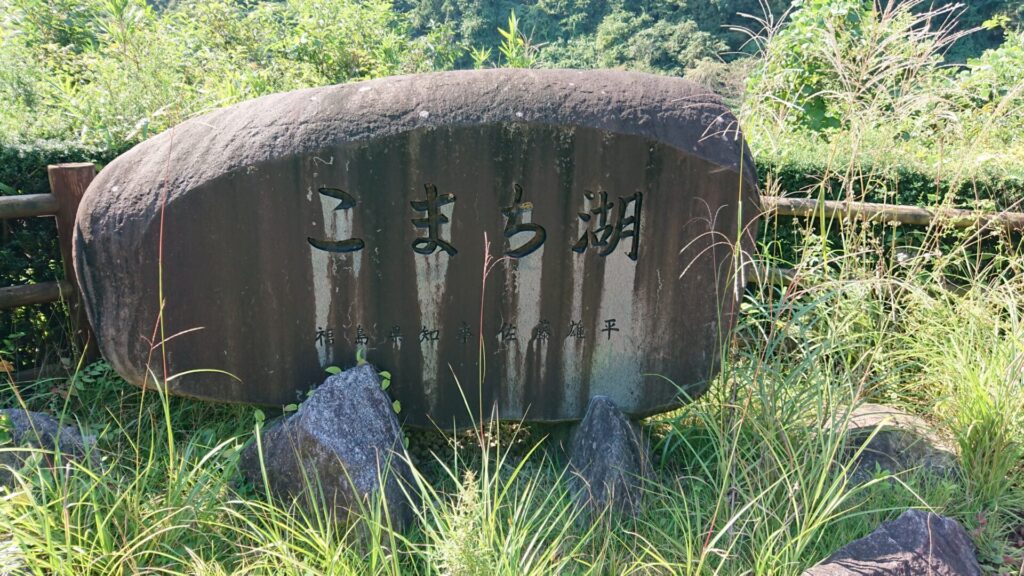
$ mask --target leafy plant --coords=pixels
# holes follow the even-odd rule
[[[843,127],[843,120],[852,120],[867,109],[901,120],[903,125],[941,103],[942,83],[949,78],[947,72],[938,66],[944,50],[965,34],[948,26],[949,19],[956,5],[915,12],[923,0],[900,2],[889,0],[877,6],[874,0],[797,0],[788,22],[775,32],[766,45],[763,64],[751,78],[749,92],[757,97],[761,113],[772,111],[779,121],[818,131]]]
[[[513,68],[528,68],[534,66],[536,50],[521,32],[518,25],[518,21],[514,9],[509,16],[506,29],[498,28],[503,39],[499,47],[499,52],[503,57],[505,66]]]

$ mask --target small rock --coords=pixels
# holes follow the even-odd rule
[[[400,530],[412,521],[412,506],[400,483],[405,481],[407,490],[411,485],[411,473],[400,427],[389,398],[381,388],[378,373],[371,365],[364,364],[328,378],[288,419],[262,432],[262,447],[267,479],[274,494],[288,499],[322,492],[327,503],[333,507],[336,521],[346,522],[350,513],[360,511],[380,489],[382,477],[384,497],[392,526]],[[258,485],[263,484],[257,444],[252,443],[243,451],[239,467],[246,478]]]
[[[630,420],[606,396],[597,396],[591,399],[586,414],[573,433],[569,448],[570,470],[570,487],[579,505],[589,506],[591,510],[599,512],[608,507],[629,514],[635,513],[638,508],[642,494],[642,481],[652,475],[651,464],[647,443],[636,423]]]
[[[913,576],[924,574],[935,576],[980,576],[982,572],[972,543],[966,531],[956,520],[920,510],[908,510],[896,519],[882,524],[872,533],[845,546],[820,564],[805,572],[803,576]]]
[[[898,474],[917,469],[939,476],[948,476],[959,470],[954,450],[937,435],[927,422],[920,418],[891,407],[874,404],[862,404],[850,414],[848,421],[840,422],[848,433],[847,454],[850,458],[863,446],[863,450],[857,458],[851,477],[852,482],[862,483],[874,477],[876,469]]]
[[[61,426],[58,420],[46,414],[26,411],[21,409],[1,409],[0,420],[6,420],[7,431],[11,437],[11,445],[0,446],[0,486],[14,488],[14,476],[11,470],[17,470],[23,466],[25,461],[31,454],[30,449],[52,451],[60,450],[63,456],[70,461],[81,461],[87,455],[87,443],[75,426]],[[25,448],[25,451],[12,450],[11,447]],[[47,461],[52,463],[52,457],[48,457]]]

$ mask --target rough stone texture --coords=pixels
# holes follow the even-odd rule
[[[0,486],[12,487],[14,480],[11,470],[18,470],[31,453],[21,452],[11,448],[39,449],[53,452],[59,448],[64,458],[79,461],[87,455],[86,442],[77,428],[72,426],[61,426],[58,420],[48,415],[19,409],[1,409],[0,416],[6,416],[10,425],[10,432],[13,438],[11,444],[3,447],[4,451],[0,451]]]
[[[555,422],[581,419],[589,397],[605,394],[632,417],[675,408],[682,400],[677,385],[693,398],[702,393],[717,370],[721,340],[733,321],[738,302],[731,248],[743,223],[743,249],[753,250],[758,202],[754,165],[729,111],[718,98],[686,80],[620,71],[485,70],[407,76],[272,95],[226,108],[183,123],[133,148],[102,170],[82,200],[75,239],[75,267],[102,353],[121,375],[140,386],[146,379],[152,333],[159,312],[157,248],[163,236],[164,331],[178,335],[165,344],[171,373],[195,371],[168,384],[174,393],[215,400],[279,405],[294,402],[298,393],[318,383],[324,366],[342,363],[363,346],[367,359],[397,376],[392,394],[403,403],[406,425],[468,425],[467,404],[506,419]],[[515,252],[537,237],[529,225],[543,226],[547,237],[537,250],[495,265],[482,294],[485,233],[494,258]],[[437,235],[455,250],[425,244],[428,187],[438,190]],[[477,394],[481,299],[487,360],[482,399]],[[324,243],[357,239],[347,253],[323,250]],[[623,222],[639,212],[638,235]]]
[[[336,521],[344,523],[350,512],[360,510],[360,499],[364,505],[381,490],[380,479],[385,478],[384,495],[393,527],[406,527],[412,521],[412,507],[400,482],[407,483],[405,488],[411,495],[411,474],[400,428],[389,397],[380,387],[380,379],[374,367],[364,364],[328,378],[293,414],[281,423],[264,431],[261,442],[268,483],[274,494],[287,498],[323,495],[325,502],[334,508]],[[258,485],[263,481],[257,446],[254,441],[241,455],[240,468],[246,478]]]
[[[956,520],[920,510],[908,510],[895,520],[884,523],[871,534],[844,547],[817,566],[805,572],[804,576],[980,576],[982,572],[977,560],[972,542],[963,527]]]
[[[857,458],[851,478],[854,482],[863,482],[872,478],[878,469],[897,475],[914,469],[941,476],[953,475],[958,469],[956,456],[952,448],[922,419],[891,407],[874,404],[863,404],[855,409],[845,424],[848,435],[847,446],[847,455],[852,458],[863,445],[863,450]]]
[[[641,482],[652,474],[651,463],[647,442],[638,425],[618,410],[609,398],[598,396],[591,400],[585,416],[572,435],[569,448],[570,468],[570,486],[578,503],[598,512],[610,506],[614,510],[631,514],[639,507],[642,494]]]

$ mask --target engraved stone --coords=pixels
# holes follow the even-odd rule
[[[371,362],[396,376],[390,392],[401,402],[407,425],[467,425],[467,404],[488,414],[496,402],[499,418],[550,421],[579,420],[592,396],[603,395],[634,418],[664,411],[703,391],[717,370],[721,343],[734,319],[742,284],[733,247],[752,250],[758,202],[755,169],[731,114],[714,95],[682,79],[618,71],[485,70],[407,76],[272,95],[216,111],[182,124],[135,147],[103,169],[86,194],[79,214],[75,264],[102,353],[127,380],[141,386],[152,372],[163,375],[162,336],[169,374],[189,373],[170,382],[171,392],[205,399],[285,405],[322,379],[324,366],[352,364],[358,350]],[[478,376],[482,345],[487,368],[481,386]],[[493,262],[483,291],[485,256]],[[163,330],[156,330],[163,294]]]

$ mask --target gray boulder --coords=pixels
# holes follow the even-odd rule
[[[350,514],[365,509],[382,489],[391,526],[400,529],[411,523],[413,511],[407,494],[411,485],[411,473],[400,427],[389,398],[381,388],[377,370],[368,363],[330,377],[287,419],[263,432],[261,442],[267,479],[272,493],[285,499],[298,498],[303,505],[317,505],[321,495],[339,523],[347,522]],[[258,450],[255,441],[244,450],[240,460],[240,469],[245,477],[261,487],[263,480]]]
[[[858,484],[872,478],[878,469],[894,474],[900,474],[914,469],[940,476],[950,476],[958,470],[956,455],[949,443],[942,439],[926,421],[892,407],[874,404],[863,404],[855,409],[846,420],[836,422],[833,426],[842,426],[847,434],[847,457],[857,457],[850,478]]]
[[[608,397],[596,396],[590,402],[585,416],[573,432],[569,448],[570,470],[570,487],[578,504],[597,512],[609,508],[628,514],[636,513],[641,499],[643,480],[652,476],[651,461],[646,440],[637,424],[626,417]]]
[[[82,461],[87,455],[87,443],[75,426],[61,426],[59,421],[51,416],[42,413],[30,412],[20,409],[2,409],[0,413],[0,421],[5,423],[1,426],[10,436],[10,443],[0,446],[0,486],[14,487],[14,471],[22,467],[29,456],[35,451],[43,451],[45,463],[52,466],[54,462],[54,456],[59,450],[65,461]]]
[[[908,510],[896,519],[882,524],[872,533],[845,546],[820,564],[805,572],[803,576],[914,576],[924,574],[935,576],[980,576],[982,572],[976,557],[973,545],[965,529],[956,520],[920,510]]]

